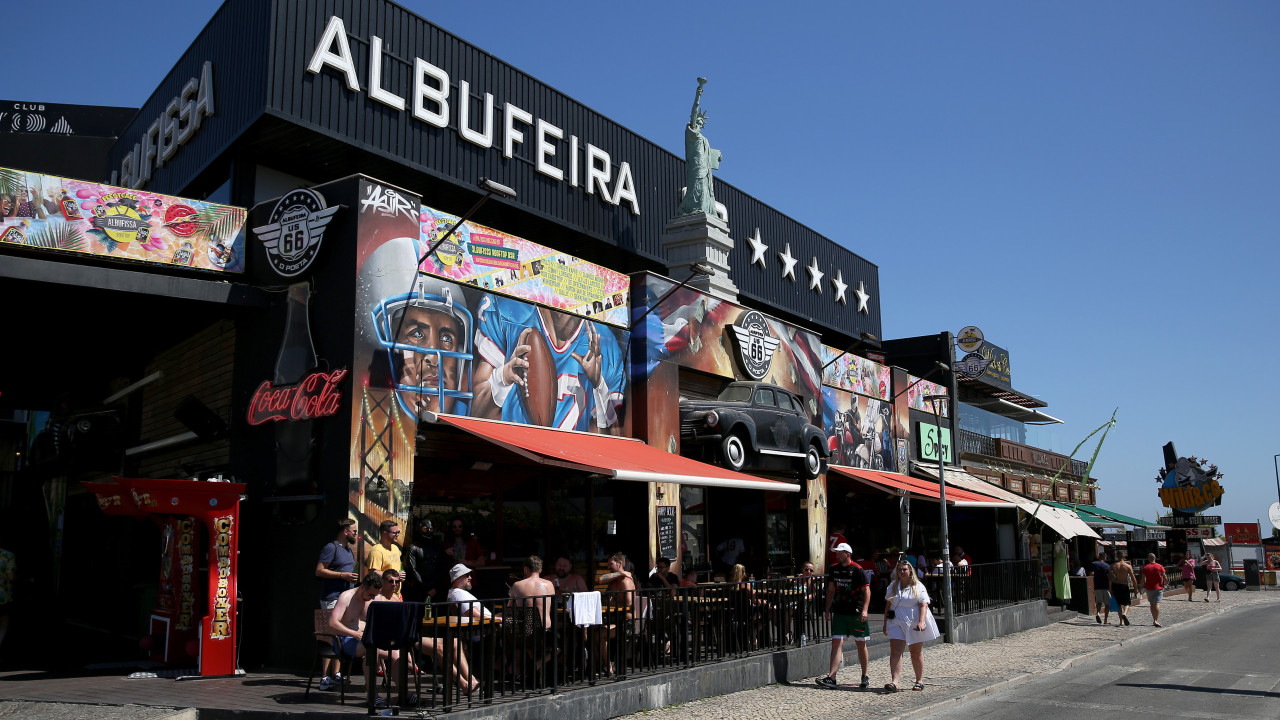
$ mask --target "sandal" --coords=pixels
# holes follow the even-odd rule
[[[920,682],[915,682],[912,688],[913,691],[921,691],[925,689],[924,683]]]
[[[888,692],[897,692],[898,688],[896,684],[892,682],[885,684],[884,689]]]

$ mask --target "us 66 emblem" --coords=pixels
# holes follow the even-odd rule
[[[340,206],[327,207],[323,197],[310,189],[295,189],[281,198],[274,207],[267,224],[252,229],[265,249],[268,259],[276,273],[284,277],[293,277],[303,272],[315,259],[323,239],[325,230]]]
[[[755,380],[762,380],[767,374],[774,354],[781,341],[771,333],[765,317],[759,312],[753,310],[744,314],[730,327],[738,346],[740,364],[746,375]]]

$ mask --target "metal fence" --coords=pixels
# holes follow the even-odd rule
[[[952,592],[953,610],[956,615],[965,615],[1029,601],[1043,597],[1044,582],[1042,569],[1036,560],[1023,560],[978,564],[952,568]],[[942,574],[931,574],[923,578],[927,589],[934,602],[930,608],[939,614],[942,610]]]
[[[831,631],[824,617],[826,576],[810,576],[670,589],[648,589],[600,593],[598,624],[589,597],[569,595],[438,603],[424,607],[416,657],[418,690],[411,675],[408,688],[419,693],[423,707],[450,710],[702,665],[828,640]],[[1040,571],[1034,560],[956,567],[952,582],[955,614],[962,615],[1039,598],[1037,586]],[[932,611],[942,615],[941,575],[926,575],[923,580],[933,600]]]
[[[826,585],[822,577],[702,585],[694,588],[654,589],[600,593],[598,625],[588,597],[568,595],[480,600],[486,616],[475,618],[471,602],[444,602],[424,607],[416,664],[419,669],[417,688],[411,675],[408,690],[419,693],[423,706],[449,710],[580,686],[687,668],[792,647],[829,638],[829,628],[822,611]]]

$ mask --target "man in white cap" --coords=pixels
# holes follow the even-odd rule
[[[491,617],[491,613],[486,609],[470,591],[472,584],[472,569],[465,564],[459,563],[451,568],[450,573],[451,584],[447,601],[460,603],[459,608],[461,615],[479,619]]]
[[[838,543],[834,549],[836,563],[827,570],[827,589],[824,615],[831,628],[831,657],[829,674],[815,680],[820,686],[837,688],[836,676],[843,659],[843,645],[846,638],[854,639],[856,645],[861,669],[861,688],[869,688],[869,652],[867,646],[870,636],[867,620],[870,595],[870,590],[866,576],[860,567],[851,562],[852,548],[846,543]]]

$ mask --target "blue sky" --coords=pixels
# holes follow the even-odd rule
[[[406,7],[679,154],[696,75],[710,78],[702,103],[712,116],[705,134],[726,155],[718,175],[879,265],[884,338],[918,335],[976,325],[1010,353],[1014,387],[1042,398],[1065,424],[1056,428],[1056,449],[1069,449],[1119,407],[1118,419],[1095,468],[1102,506],[1151,519],[1159,506],[1154,479],[1165,441],[1221,465],[1226,493],[1218,512],[1228,521],[1263,520],[1278,491],[1268,456],[1280,452],[1276,367],[1280,201],[1280,4],[1269,2],[674,3],[522,2],[405,2]],[[0,99],[140,106],[212,14],[219,3],[133,1],[117,7],[70,0],[53,12],[33,2],[6,10],[6,39]]]

